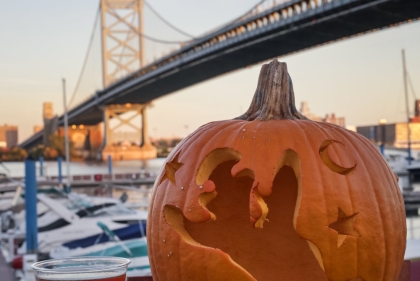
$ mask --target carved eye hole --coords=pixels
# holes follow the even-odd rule
[[[167,179],[174,184],[176,184],[176,182],[175,173],[181,168],[184,163],[182,163],[178,160],[179,156],[180,153],[178,153],[171,162],[167,162],[165,165],[164,170],[165,168],[165,172],[160,181],[160,184],[165,180]]]
[[[331,144],[336,143],[341,145],[344,146],[344,144],[338,141],[334,140],[324,140],[319,149],[319,154],[322,161],[330,170],[336,173],[338,173],[342,175],[346,175],[350,173],[355,170],[357,163],[356,163],[351,167],[346,168],[339,165],[333,161],[331,159],[328,154],[328,148]]]

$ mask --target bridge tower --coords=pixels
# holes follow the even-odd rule
[[[101,18],[102,52],[103,82],[104,89],[113,83],[137,70],[145,65],[143,30],[143,0],[101,0]],[[156,158],[157,153],[156,148],[151,145],[147,131],[146,112],[147,104],[128,104],[120,105],[116,104],[114,105],[108,105],[103,108],[104,134],[104,143],[102,153],[102,159],[106,159],[108,155],[117,160],[139,159]],[[141,137],[141,147],[137,146],[125,147],[116,146],[113,140],[113,134],[120,126],[125,124],[136,130]],[[110,120],[114,118],[120,121],[118,125],[111,128]],[[140,115],[142,120],[141,125],[133,123],[133,119]],[[135,112],[135,114],[128,118],[123,117],[126,112]]]
[[[129,104],[121,105],[115,104],[117,105],[109,105],[104,108],[104,122],[105,126],[104,133],[104,141],[105,145],[102,151],[102,159],[106,159],[109,155],[113,160],[132,160],[156,158],[157,154],[157,150],[151,143],[147,131],[147,117],[146,112],[147,104]],[[117,145],[113,138],[113,134],[123,125],[128,125],[141,137],[141,146],[134,145],[122,147]],[[131,121],[141,115],[141,124],[136,124]],[[123,114],[129,112],[136,112],[127,118]],[[112,118],[116,119],[112,127],[110,121]]]
[[[145,59],[144,54],[143,25],[143,0],[101,0],[101,18],[102,52],[103,78],[103,84],[104,88],[108,86],[117,80],[127,75],[144,66]]]

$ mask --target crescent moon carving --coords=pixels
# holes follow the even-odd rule
[[[357,164],[356,162],[352,167],[345,168],[337,164],[331,160],[328,154],[327,149],[331,144],[336,143],[340,144],[344,146],[344,144],[338,141],[334,140],[324,140],[319,149],[319,151],[320,157],[323,163],[332,171],[338,173],[342,175],[346,175],[353,171]]]

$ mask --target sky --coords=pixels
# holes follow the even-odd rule
[[[42,102],[51,101],[57,113],[63,113],[62,88],[61,79],[66,78],[68,95],[73,91],[85,56],[99,2],[95,0],[83,0],[61,1],[46,0],[40,1],[21,0],[4,2],[0,11],[0,122],[19,126],[19,141],[23,141],[32,134],[33,126],[42,124]],[[345,117],[347,125],[366,125],[377,124],[379,119],[385,119],[389,122],[405,121],[405,106],[402,69],[401,50],[405,48],[408,71],[415,91],[420,96],[420,21],[341,41],[279,58],[286,63],[293,81],[298,108],[301,101],[307,101],[311,112],[323,116],[327,113]],[[192,132],[201,125],[211,121],[235,118],[247,109],[255,90],[261,63],[206,81],[155,100],[148,114],[149,132],[152,137],[181,137]],[[259,1],[255,0],[220,0],[208,1],[186,0],[148,0],[150,4],[167,20],[179,28],[197,37],[241,15]],[[96,73],[87,72],[85,79],[94,84]],[[414,92],[409,92],[409,109],[414,109]]]

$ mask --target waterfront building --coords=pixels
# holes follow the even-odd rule
[[[327,114],[323,120],[325,122],[334,124],[338,125],[342,127],[345,127],[345,118],[343,117],[337,117],[336,118],[335,113],[330,114],[332,115]]]
[[[301,104],[300,113],[307,117],[308,119],[319,122],[325,122],[334,124],[338,125],[342,127],[345,127],[345,118],[343,117],[336,117],[335,113],[330,114],[332,115],[326,114],[324,118],[313,113],[309,110],[308,102],[304,101]]]
[[[364,126],[357,126],[357,132],[361,134],[370,140],[373,144],[378,145],[385,144],[383,145],[398,148],[408,148],[408,131],[410,134],[410,144],[412,149],[420,149],[420,100],[416,100],[414,109],[415,115],[414,117],[410,117],[410,121],[407,125],[407,122],[386,123],[386,120],[381,119],[379,124]]]
[[[383,124],[372,125],[364,126],[357,126],[357,132],[362,135],[369,139],[372,143],[376,145],[381,145],[383,142],[385,146],[388,146],[398,148],[407,148],[408,138],[407,134],[408,130],[407,122],[397,122],[399,123]],[[412,149],[420,149],[420,122],[409,122],[410,136],[410,141]]]
[[[0,147],[6,148],[10,148],[15,147],[18,143],[18,127],[5,124],[6,125],[0,126]]]

